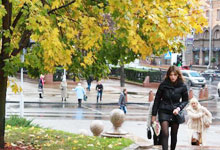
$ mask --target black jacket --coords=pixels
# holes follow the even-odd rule
[[[96,90],[101,91],[103,91],[103,85],[101,84],[97,84],[96,86]]]
[[[178,107],[180,107],[181,111],[187,104],[188,102],[188,94],[186,85],[181,81],[177,82],[176,84],[172,84],[170,80],[169,79],[165,79],[160,85],[158,89],[155,97],[154,104],[152,110],[152,116],[156,116],[158,111],[161,112],[167,113],[168,114],[172,114],[173,110]],[[181,100],[182,97],[182,102]]]

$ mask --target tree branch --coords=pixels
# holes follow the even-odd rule
[[[12,56],[16,56],[23,48],[27,47],[30,39],[31,33],[31,31],[27,30],[25,30],[21,37],[21,39],[19,43],[19,48],[18,49],[14,49],[12,53],[11,54]]]
[[[56,24],[57,26],[60,31],[61,36],[63,39],[63,34],[62,27],[58,26],[58,20],[56,18]]]
[[[22,7],[14,20],[12,24],[12,26],[14,29],[17,24],[23,13],[22,10],[25,8],[23,7],[28,5],[25,3]],[[11,33],[13,33],[12,30]]]
[[[50,14],[58,10],[66,7],[74,3],[75,3],[76,0],[74,0],[70,2],[65,5],[59,7],[51,10],[47,13]]]
[[[41,2],[43,5],[44,7],[45,4],[49,5],[49,3],[47,1],[43,0],[41,0]]]
[[[69,17],[65,17],[71,21],[79,24],[79,22]],[[64,18],[62,15],[55,13],[54,12],[55,15],[60,17]]]

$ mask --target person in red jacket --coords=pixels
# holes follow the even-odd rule
[[[44,80],[44,76],[42,75],[40,75],[39,83],[38,86],[39,98],[43,98],[43,89],[45,81]]]

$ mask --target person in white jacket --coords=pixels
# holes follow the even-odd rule
[[[64,76],[63,79],[61,83],[60,82],[61,95],[62,101],[66,101],[67,97],[67,84],[66,79]]]
[[[188,116],[188,120],[187,124],[189,129],[189,140],[192,145],[205,145],[206,139],[205,141],[206,136],[206,132],[212,122],[212,115],[205,107],[200,105],[200,104],[196,98],[192,98],[190,101],[189,106],[186,108]]]
[[[81,85],[81,83],[78,83],[77,87],[74,89],[72,90],[76,91],[76,93],[78,101],[78,106],[81,107],[81,103],[84,98],[84,97],[86,94],[85,90],[84,89]]]

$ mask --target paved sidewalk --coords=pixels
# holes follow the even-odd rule
[[[38,92],[38,84],[37,80],[29,79],[25,78],[24,81],[24,85],[23,89],[24,99],[25,102],[61,102],[61,97],[60,82],[57,82],[52,84],[48,84],[46,83],[44,87],[44,97],[43,99],[39,99]],[[120,81],[118,80],[114,80],[110,79],[108,80],[102,80],[102,83],[104,87],[103,95],[103,99],[101,103],[105,104],[106,103],[118,103],[118,100],[121,92],[123,88],[120,87]],[[125,88],[127,88],[128,94],[128,102],[131,103],[148,103],[148,94],[151,89],[152,88],[147,88],[142,86],[130,84],[125,84]],[[68,81],[68,92],[69,98],[67,99],[67,103],[77,103],[77,99],[76,94],[72,89],[76,87],[77,84],[71,81]],[[97,81],[92,81],[91,91],[86,90],[87,95],[89,99],[85,102],[82,103],[96,103],[96,98],[97,92],[95,89]],[[8,88],[7,101],[20,101],[20,94],[14,94],[10,88]],[[81,81],[83,87],[86,89],[87,85],[86,81]],[[21,80],[17,79],[17,82],[20,86],[20,81]],[[154,93],[155,93],[157,89],[152,89]]]
[[[120,87],[120,80],[110,79],[108,79],[104,80],[103,78],[102,83],[104,87],[102,104],[105,104],[118,103],[118,98],[119,100],[120,92],[124,89],[122,88],[127,88],[128,94],[128,103],[139,103],[137,104],[149,103],[148,100],[149,91],[152,90],[154,94],[156,93],[157,89],[158,88],[150,88],[139,85],[125,83],[125,87]],[[23,93],[24,97],[24,102],[31,102],[52,103],[57,103],[61,102],[61,97],[60,82],[56,82],[52,84],[48,84],[46,83],[44,87],[44,98],[40,100],[38,93],[38,80],[34,79],[25,78],[24,81]],[[68,83],[68,94],[69,96],[66,103],[78,103],[77,99],[76,94],[72,89],[76,87],[77,83],[69,80]],[[97,82],[93,80],[91,87],[91,91],[86,90],[86,93],[88,97],[88,98],[87,102],[83,101],[83,103],[94,103],[95,105],[96,101],[97,92],[95,89]],[[16,94],[12,92],[11,88],[8,88],[7,99],[7,101],[20,101],[21,98],[19,93]],[[86,81],[84,80],[82,81],[81,82],[83,87],[86,89],[87,85]],[[18,81],[16,81],[20,86],[20,79],[15,79]],[[197,93],[193,95],[197,97],[199,93],[197,91]],[[213,100],[213,97],[208,98]]]

